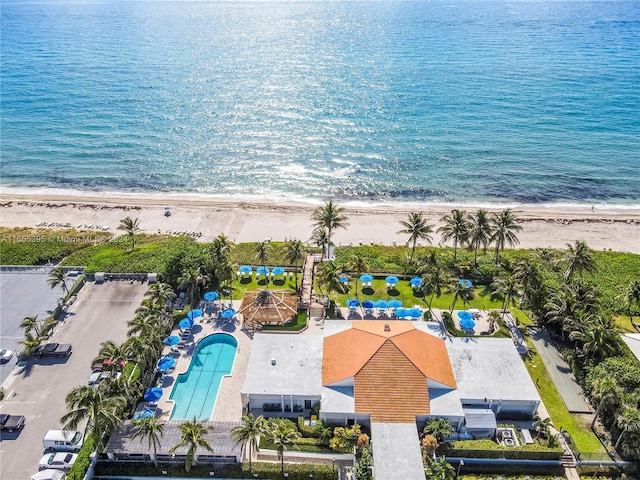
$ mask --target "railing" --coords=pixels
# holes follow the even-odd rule
[[[58,266],[52,265],[34,265],[30,266],[20,265],[0,265],[0,272],[13,272],[36,273],[47,273]],[[87,267],[79,266],[64,266],[62,267],[65,272],[76,271],[80,274]]]

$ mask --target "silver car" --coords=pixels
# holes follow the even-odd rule
[[[0,363],[4,364],[10,361],[14,354],[15,353],[11,350],[1,349],[0,352]]]
[[[40,459],[39,466],[39,470],[50,469],[54,469],[61,470],[68,473],[70,469],[76,460],[78,454],[72,453],[58,452],[60,453],[54,453],[48,454],[44,456]]]

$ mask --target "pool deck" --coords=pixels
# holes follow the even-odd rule
[[[214,409],[211,421],[239,421],[242,416],[242,404],[240,395],[246,372],[251,345],[251,340],[247,334],[242,331],[239,319],[234,323],[228,324],[218,320],[218,302],[214,306],[210,306],[204,309],[205,315],[197,319],[191,331],[191,336],[180,356],[174,356],[176,363],[174,370],[161,377],[158,386],[162,388],[163,394],[158,403],[156,415],[164,415],[163,420],[169,420],[174,402],[169,398],[178,376],[188,370],[196,344],[206,336],[216,333],[225,333],[234,337],[238,343],[234,365],[231,375],[223,378]],[[163,355],[170,355],[172,350],[168,346],[163,349]],[[170,334],[180,336],[180,328],[175,328]],[[242,301],[233,301],[233,308],[238,309]],[[227,307],[228,302],[224,302]]]

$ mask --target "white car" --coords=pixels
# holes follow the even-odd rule
[[[121,372],[93,372],[88,379],[88,385],[92,386],[96,386],[103,381],[111,378],[112,379],[117,380],[121,376]]]
[[[0,363],[4,364],[10,361],[14,354],[15,353],[11,350],[2,349],[1,351],[0,349]]]
[[[40,459],[39,466],[39,470],[50,469],[54,469],[63,471],[68,472],[76,460],[78,455],[74,453],[59,452],[45,455]]]

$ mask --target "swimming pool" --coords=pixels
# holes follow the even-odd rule
[[[222,378],[231,373],[237,350],[237,341],[233,336],[218,333],[203,338],[197,346],[187,372],[180,374],[169,398],[175,402],[170,419],[175,420],[192,420],[194,417],[199,420],[209,420],[212,415]]]

